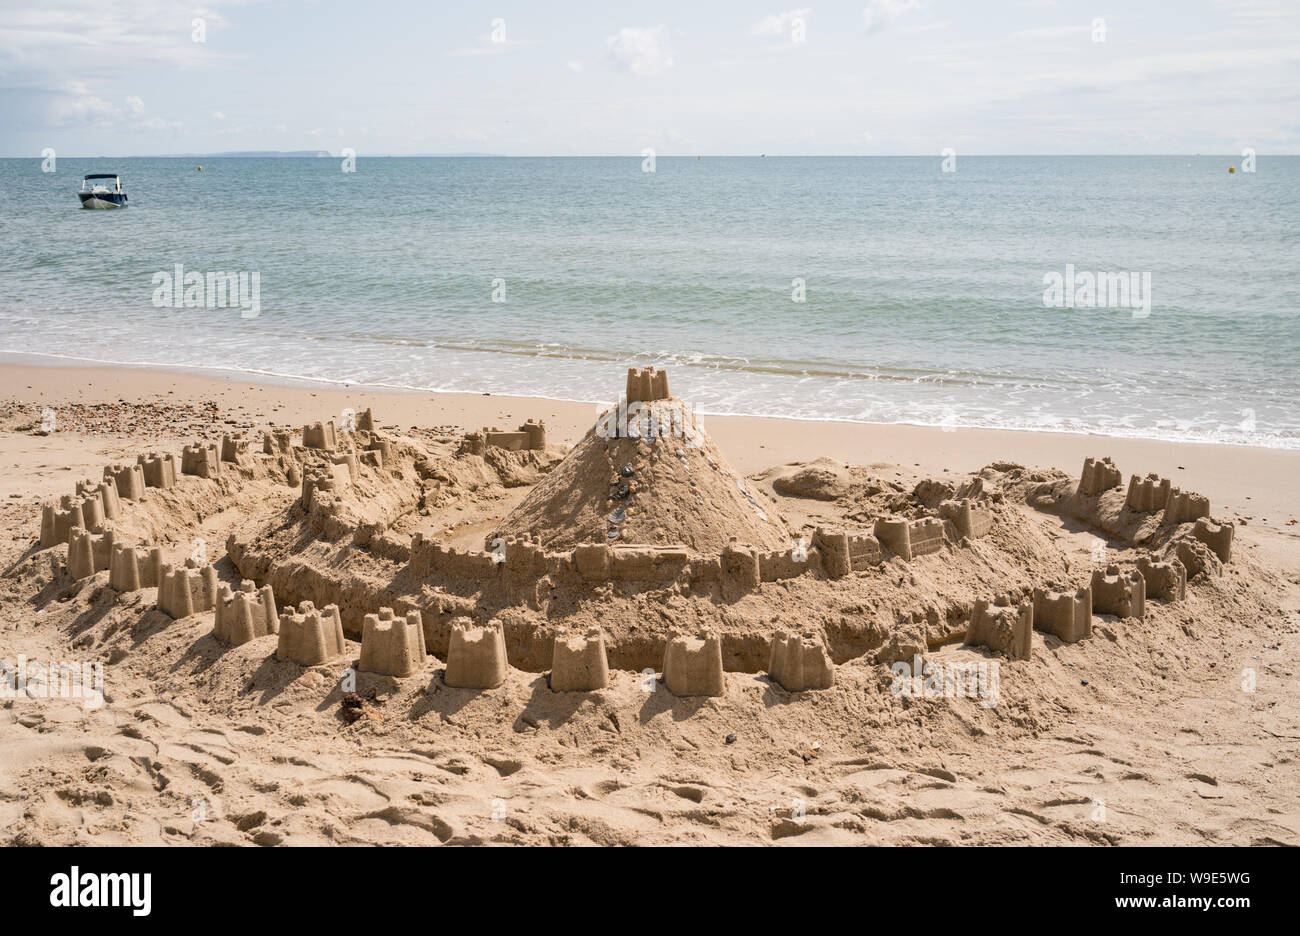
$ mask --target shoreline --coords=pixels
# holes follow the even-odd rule
[[[536,401],[606,408],[613,400],[588,400],[540,394],[502,394],[491,391],[443,390],[342,379],[305,376],[211,366],[107,361],[38,352],[0,350],[0,368],[72,368],[121,370],[197,376],[234,382],[247,381],[251,383],[285,387],[313,386],[328,390],[351,389],[379,394],[405,395],[414,394],[448,397],[488,397],[505,400]],[[698,411],[698,415],[712,419],[759,419],[806,423],[882,428],[901,427],[950,432],[964,431],[1014,433],[1191,446],[1209,446],[1256,451],[1300,453],[1300,448],[1198,438],[1171,439],[1147,435],[1120,435],[1098,430],[974,425],[947,426],[906,421],[876,422],[840,417],[802,416]]]
[[[1154,472],[1170,479],[1175,486],[1209,495],[1216,514],[1300,538],[1300,496],[1293,479],[1300,473],[1300,451],[1225,444],[1175,442],[1029,430],[978,429],[704,414],[708,430],[739,471],[749,475],[780,465],[823,457],[892,471],[901,481],[923,475],[964,475],[996,462],[1015,462],[1032,469],[1056,468],[1076,476],[1085,457],[1112,456],[1125,476]],[[0,355],[0,383],[6,398],[30,406],[90,403],[154,403],[213,402],[237,420],[231,427],[252,430],[271,425],[294,428],[339,414],[343,408],[372,406],[381,425],[451,426],[465,431],[493,425],[508,429],[530,417],[547,420],[550,441],[573,444],[591,427],[599,411],[596,404],[536,397],[409,391],[306,380],[258,380],[254,376],[176,368],[95,365],[15,363],[8,353]],[[12,460],[31,436],[10,433],[0,454]],[[55,432],[39,450],[64,448],[54,440],[74,440]],[[611,386],[621,383],[621,374],[611,375]],[[9,482],[0,497],[15,493]]]

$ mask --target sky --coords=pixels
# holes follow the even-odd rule
[[[263,150],[354,150],[358,154],[638,155],[647,147],[662,155],[934,155],[949,147],[959,154],[1236,153],[1249,146],[1261,154],[1300,154],[1300,0],[895,0],[736,2],[732,0],[448,3],[399,0],[211,0],[208,5],[159,0],[0,0],[0,156],[117,156]]]

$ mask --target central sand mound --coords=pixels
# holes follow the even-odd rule
[[[587,543],[634,544],[681,544],[701,554],[718,554],[733,536],[741,543],[767,550],[788,549],[791,537],[773,502],[731,468],[687,406],[666,392],[666,381],[657,399],[635,399],[610,409],[550,474],[537,485],[488,538],[518,537],[529,532],[545,549],[564,550]],[[629,374],[629,387],[634,387],[640,372]]]

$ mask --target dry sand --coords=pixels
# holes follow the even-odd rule
[[[982,479],[997,519],[988,537],[829,582],[810,576],[765,586],[734,601],[648,588],[593,598],[558,591],[544,607],[501,610],[513,664],[502,687],[479,693],[442,684],[445,641],[414,678],[359,675],[360,719],[344,717],[337,675],[360,651],[351,620],[345,660],[312,668],[274,659],[273,635],[231,648],[212,638],[212,612],[173,621],[154,609],[154,588],[117,595],[101,574],[74,584],[62,570],[68,547],[37,548],[41,506],[113,463],[233,431],[294,428],[368,407],[402,444],[403,479],[370,472],[324,519],[354,526],[382,515],[395,541],[414,531],[463,549],[478,549],[564,453],[479,459],[457,454],[465,430],[545,419],[550,443],[577,444],[597,417],[595,405],[489,396],[408,394],[141,369],[0,364],[0,659],[104,661],[108,702],[91,710],[76,701],[5,700],[0,718],[0,841],[15,843],[939,843],[1300,844],[1300,705],[1293,690],[1300,636],[1300,499],[1295,486],[1298,453],[1080,436],[720,417],[703,419],[714,446],[792,534],[862,521],[885,510],[923,514],[928,493]],[[1234,557],[1219,576],[1195,576],[1182,603],[1150,602],[1145,620],[1094,614],[1094,636],[1069,645],[1035,631],[1031,660],[1015,662],[955,643],[973,597],[1053,579],[1084,584],[1096,530],[1023,504],[1025,490],[1106,454],[1127,474],[1154,472],[1210,498],[1214,517],[1235,524]],[[270,564],[282,604],[313,591],[308,576],[329,568],[363,588],[384,579],[389,561],[316,535],[277,468],[260,463],[224,486],[189,476],[124,508],[123,531],[180,559],[196,536],[209,543],[224,581],[241,578],[223,551],[229,535]],[[1000,660],[1001,700],[992,708],[970,699],[897,698],[885,660],[912,639],[936,662]],[[638,674],[673,626],[725,633],[725,695],[676,698]],[[546,676],[551,621],[575,628],[598,623],[610,636],[611,686],[596,693],[552,694]],[[764,640],[779,628],[820,631],[838,665],[833,689],[790,694],[765,676]],[[780,494],[783,467],[824,457],[837,461],[824,500]],[[43,407],[55,409],[58,432],[36,434]],[[1243,670],[1255,672],[1255,692],[1243,692]],[[505,597],[478,595],[495,613]],[[1130,548],[1107,536],[1120,558]]]

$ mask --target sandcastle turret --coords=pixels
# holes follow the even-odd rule
[[[645,369],[629,368],[626,385],[626,400],[629,405],[638,402],[648,402],[668,399],[670,395],[667,374],[665,370],[657,370],[653,367],[646,367]]]
[[[367,614],[364,618],[359,670],[398,677],[414,675],[424,665],[426,653],[425,637],[420,611],[410,611],[404,618],[395,616],[392,608],[381,608],[377,614]]]
[[[1027,601],[1012,602],[1010,596],[1004,594],[997,596],[992,603],[986,599],[979,599],[975,602],[965,641],[965,645],[981,645],[1006,654],[1010,659],[1026,660],[1030,658],[1034,617],[1033,605]]]
[[[184,446],[182,450],[181,471],[183,475],[191,475],[207,479],[214,479],[220,477],[220,453],[215,443],[207,444],[197,441],[194,445]]]
[[[1081,640],[1092,635],[1092,596],[1090,586],[1084,586],[1072,591],[1062,586],[1052,585],[1046,588],[1035,588],[1033,594],[1033,628],[1052,634],[1067,643]]]
[[[1210,512],[1210,504],[1207,497],[1173,488],[1170,492],[1166,503],[1163,521],[1168,524],[1192,522],[1203,518],[1207,518]]]
[[[503,626],[499,620],[493,620],[482,626],[476,626],[468,617],[460,617],[452,622],[444,681],[450,688],[493,689],[504,683],[508,667],[505,647]]]
[[[180,619],[201,612],[215,609],[218,591],[216,568],[209,564],[200,567],[197,562],[188,559],[184,565],[174,566],[165,562],[161,567],[157,604],[158,609],[174,619]]]
[[[770,677],[790,692],[830,688],[834,683],[834,666],[821,637],[811,632],[800,634],[789,634],[781,630],[774,637],[771,644],[768,670]]]
[[[667,641],[662,672],[663,684],[675,696],[722,696],[725,691],[720,638],[716,633],[702,632],[697,637],[683,636],[673,636]]]
[[[591,691],[607,688],[609,678],[606,648],[603,633],[597,628],[592,628],[584,635],[562,635],[556,637],[554,643],[550,687],[554,692]]]
[[[1167,561],[1157,561],[1144,555],[1137,560],[1136,569],[1143,577],[1145,584],[1145,595],[1171,602],[1185,599],[1187,573],[1184,565],[1176,558],[1172,558]]]
[[[1100,613],[1110,613],[1122,618],[1144,618],[1145,596],[1145,580],[1140,572],[1134,569],[1123,573],[1117,565],[1110,565],[1104,570],[1094,569],[1091,582],[1094,609]]]
[[[303,427],[303,444],[307,448],[331,451],[337,449],[337,432],[334,422],[331,420],[326,422],[317,422]]]
[[[296,613],[291,607],[281,613],[279,621],[279,642],[275,657],[280,660],[290,660],[305,666],[319,665],[341,656],[345,651],[345,641],[339,609],[336,604],[330,604],[318,611],[311,601],[301,602]]]
[[[1151,472],[1145,479],[1135,474],[1131,476],[1126,499],[1126,506],[1136,512],[1152,512],[1164,508],[1169,497],[1171,485],[1170,481]]]
[[[215,608],[214,636],[236,646],[246,643],[255,638],[277,633],[279,624],[272,587],[268,584],[258,591],[254,582],[242,579],[239,592],[233,591],[228,584],[220,584]]]
[[[129,465],[119,465],[105,466],[104,473],[104,480],[113,482],[121,499],[132,501],[138,500],[143,496],[145,485],[143,470],[139,464]]]
[[[1122,474],[1109,457],[1104,457],[1099,461],[1091,457],[1086,457],[1078,488],[1078,493],[1089,496],[1096,495],[1122,485]]]
[[[177,470],[175,456],[171,454],[162,454],[151,453],[138,456],[137,462],[141,469],[145,486],[163,489],[171,488],[176,484]]]
[[[1220,524],[1206,517],[1197,518],[1193,531],[1194,538],[1206,544],[1222,563],[1228,563],[1231,559],[1234,528],[1230,522]]]

